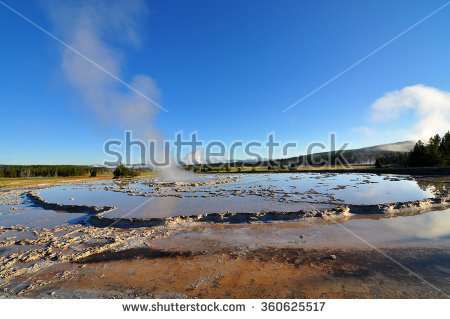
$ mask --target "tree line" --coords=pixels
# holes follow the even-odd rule
[[[121,163],[114,169],[113,173],[113,177],[114,179],[123,178],[130,178],[138,176],[141,173],[146,171],[150,169],[142,168],[138,168],[138,169],[131,167],[132,168],[127,167]]]
[[[104,173],[109,171],[109,169],[104,167],[92,167],[88,166],[68,165],[0,165],[0,177],[16,178],[23,177],[58,177],[81,176],[90,176],[94,177],[98,174]]]
[[[416,143],[412,151],[408,153],[400,153],[378,157],[375,163],[375,167],[381,167],[389,165],[392,165],[408,167],[420,167],[443,166],[450,166],[450,131],[441,137],[438,133],[429,139],[428,143],[424,143],[420,140]]]

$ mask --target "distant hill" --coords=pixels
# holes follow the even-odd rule
[[[346,163],[355,165],[359,164],[366,165],[370,165],[374,164],[377,158],[384,156],[401,156],[401,154],[409,152],[413,149],[416,142],[414,141],[404,141],[395,143],[377,145],[373,146],[356,149],[344,150],[343,155],[345,159]],[[301,156],[273,160],[271,165],[278,163],[285,167],[294,164],[295,166],[304,165],[308,166],[320,163],[333,164],[333,154],[330,152],[322,152],[320,153],[314,153],[310,155],[299,155]],[[233,166],[253,166],[259,160],[253,159],[247,160],[239,160],[229,161],[228,163]],[[263,159],[261,165],[262,166],[269,166],[268,159]],[[335,162],[335,164],[340,164],[339,162]],[[216,164],[221,166],[221,163]],[[343,164],[344,160],[340,162]]]
[[[377,158],[377,157],[396,154],[409,152],[413,149],[416,142],[414,141],[404,141],[401,142],[386,144],[377,145],[363,148],[346,150],[343,153],[343,157],[347,160],[349,164],[374,164]],[[287,165],[297,162],[302,164],[306,158],[312,158],[313,162],[319,162],[321,159],[328,162],[332,154],[329,154],[332,152],[324,152],[320,153],[315,153],[306,157],[304,156],[294,157],[286,159],[281,160]],[[307,161],[311,163],[311,160]]]
[[[403,141],[405,142],[401,142],[386,144],[384,144],[368,147],[357,149],[351,150],[354,151],[365,153],[382,152],[388,151],[386,152],[407,152],[411,151],[414,147],[416,141]]]

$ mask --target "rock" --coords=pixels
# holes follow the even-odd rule
[[[306,237],[303,235],[298,236],[302,239],[304,239]]]
[[[73,201],[75,199],[73,197],[69,199]]]
[[[330,255],[330,259],[334,259],[333,260],[338,258],[335,256],[337,255]]]

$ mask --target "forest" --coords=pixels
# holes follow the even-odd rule
[[[90,176],[94,177],[98,174],[104,173],[109,171],[109,169],[104,167],[78,166],[79,165],[0,165],[0,177],[14,178],[23,177],[58,177],[81,176]]]
[[[428,143],[423,143],[420,139],[415,145],[412,151],[408,153],[400,153],[382,156],[378,157],[375,163],[375,167],[383,167],[393,165],[407,167],[420,167],[443,166],[450,166],[450,132],[448,132],[442,136],[437,134],[429,139]]]

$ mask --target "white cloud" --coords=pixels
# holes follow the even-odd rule
[[[406,87],[400,90],[389,92],[379,99],[371,106],[372,112],[372,119],[377,122],[383,122],[398,119],[404,111],[408,110],[412,112],[415,120],[415,125],[411,127],[405,137],[411,139],[428,138],[437,133],[444,133],[450,129],[450,92],[445,91],[419,84],[412,86]]]

